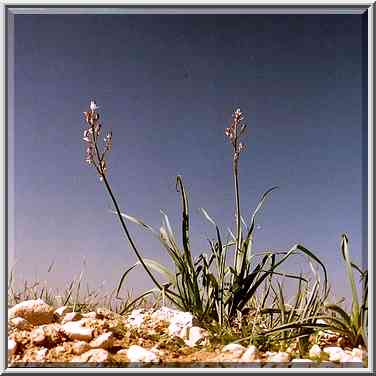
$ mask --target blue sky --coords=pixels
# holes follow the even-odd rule
[[[234,227],[234,202],[231,166],[231,148],[224,134],[233,110],[241,107],[249,130],[244,140],[248,147],[240,161],[240,179],[242,214],[248,220],[262,193],[271,186],[279,185],[259,216],[255,250],[287,249],[299,242],[316,253],[327,265],[334,291],[339,295],[349,293],[339,249],[341,233],[349,234],[351,251],[355,261],[362,264],[363,214],[362,199],[367,184],[363,177],[362,157],[366,151],[362,84],[366,82],[362,72],[365,54],[362,30],[365,20],[359,15],[15,15],[15,170],[15,242],[13,251],[18,261],[16,269],[21,279],[47,279],[51,286],[61,286],[79,274],[86,258],[86,275],[92,285],[99,285],[104,279],[109,290],[113,288],[124,270],[137,261],[124,238],[116,217],[109,212],[112,207],[107,193],[92,169],[85,164],[82,136],[85,125],[82,114],[93,98],[100,107],[103,129],[113,131],[113,149],[109,157],[109,179],[122,210],[157,228],[161,225],[160,208],[166,212],[180,235],[180,200],[175,188],[176,175],[181,174],[190,198],[193,255],[199,255],[207,246],[207,239],[215,236],[213,229],[197,210],[203,206],[224,230]],[[129,225],[144,256],[170,265],[166,253],[149,233]],[[129,277],[128,286],[138,292],[152,285],[141,269]],[[300,258],[289,266],[296,273],[304,264]],[[47,273],[48,265],[55,260],[54,273]]]

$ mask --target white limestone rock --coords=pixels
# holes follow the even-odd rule
[[[239,344],[235,343],[231,343],[223,347],[222,352],[227,352],[231,353],[236,356],[240,357],[246,350],[247,349],[243,346]]]
[[[84,363],[91,362],[100,363],[105,362],[110,360],[110,355],[107,350],[101,349],[92,349],[78,356],[73,357],[70,361],[74,363],[77,362],[86,362]]]
[[[137,309],[132,311],[127,320],[127,323],[132,326],[135,327],[141,327],[141,326],[144,322],[145,317],[144,310],[142,309]]]
[[[93,335],[93,329],[89,328],[83,327],[81,321],[71,321],[73,322],[69,322],[65,323],[62,327],[62,330],[70,339],[75,340],[85,341],[89,341],[92,339]]]
[[[179,337],[184,339],[188,337],[189,338],[185,340],[186,345],[190,347],[193,347],[197,345],[201,344],[206,341],[205,340],[207,336],[207,331],[202,328],[195,326],[189,328],[185,327],[180,334]],[[189,333],[184,333],[187,332]]]
[[[93,312],[84,313],[81,315],[83,319],[84,318],[95,319],[97,318],[97,316],[96,312],[92,311]]]
[[[364,350],[360,348],[353,348],[351,354],[353,357],[363,360],[361,359],[365,359],[367,356],[367,352]]]
[[[91,349],[89,344],[87,342],[83,341],[75,341],[72,345],[72,352],[76,355],[80,355],[90,350]]]
[[[156,311],[151,315],[151,319],[157,321],[166,321],[170,322],[180,311],[175,310],[167,307],[162,307]]]
[[[17,342],[10,338],[8,338],[8,356],[14,355],[17,349]]]
[[[8,314],[8,320],[12,319],[16,317],[21,317],[28,321],[33,325],[48,324],[54,322],[54,312],[52,307],[47,304],[41,299],[35,300],[30,300],[22,302],[9,309]]]
[[[277,353],[271,353],[268,357],[268,362],[276,362],[280,363],[289,362],[289,354],[285,352],[279,352]]]
[[[46,336],[44,331],[43,328],[39,327],[37,327],[31,331],[30,336],[31,342],[36,345],[41,345],[46,340]]]
[[[321,352],[322,352],[320,346],[316,344],[312,346],[309,351],[309,357],[313,359],[317,359],[320,358]]]
[[[257,348],[253,345],[252,345],[248,347],[243,354],[240,360],[244,362],[253,362],[256,360],[257,356]]]
[[[35,361],[38,362],[42,362],[46,360],[46,358],[48,350],[47,348],[43,348],[39,350],[35,353]]]
[[[325,347],[323,351],[329,355],[329,361],[332,362],[342,362],[340,361],[344,358],[347,358],[347,355],[343,349],[338,347]]]
[[[154,352],[147,350],[140,346],[134,345],[132,345],[127,351],[127,356],[130,362],[137,362],[154,363],[159,361],[158,357]]]
[[[106,332],[108,333],[103,333],[103,334],[97,337],[90,342],[90,347],[93,348],[99,348],[108,349],[112,347],[114,339],[114,336],[112,332]]]
[[[61,322],[63,324],[68,323],[66,322],[76,321],[80,320],[82,316],[81,315],[80,313],[76,312],[70,312],[66,314],[65,314]]]
[[[9,321],[12,327],[22,330],[30,330],[32,327],[32,325],[25,319],[21,317],[17,317],[10,319],[10,321]]]
[[[54,313],[59,319],[68,313],[72,312],[72,308],[67,306],[62,306],[58,308],[54,311]]]

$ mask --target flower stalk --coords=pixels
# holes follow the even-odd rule
[[[101,152],[98,146],[98,138],[100,134],[101,126],[99,122],[100,115],[97,111],[98,108],[94,100],[90,102],[90,111],[84,112],[85,121],[89,127],[84,132],[83,140],[87,143],[86,156],[86,162],[90,165],[94,166],[98,174],[100,179],[104,184],[110,196],[117,213],[121,226],[131,248],[135,253],[140,263],[147,273],[157,288],[167,294],[176,295],[161,285],[151,272],[137,248],[126,225],[117,202],[107,178],[107,167],[106,156],[112,147],[112,132],[109,132],[104,139],[104,150]],[[172,296],[168,297],[174,302]]]
[[[240,109],[234,111],[232,123],[229,127],[225,129],[225,134],[229,139],[233,147],[233,171],[235,194],[235,208],[236,230],[236,238],[235,261],[234,263],[236,272],[240,273],[242,262],[242,252],[241,248],[242,242],[242,228],[241,219],[240,200],[239,177],[239,168],[238,170],[240,153],[245,150],[245,143],[240,142],[240,138],[244,133],[246,129],[246,125],[242,123],[244,119],[243,115]]]

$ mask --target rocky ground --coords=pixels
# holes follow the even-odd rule
[[[322,345],[314,344],[305,359],[299,359],[299,353],[291,347],[285,352],[261,352],[254,346],[244,347],[236,343],[224,345],[212,345],[208,332],[200,327],[189,312],[181,312],[165,307],[158,309],[138,309],[125,316],[100,308],[93,312],[83,313],[74,312],[68,307],[61,307],[55,310],[42,300],[30,300],[18,304],[8,310],[8,357],[9,367],[83,367],[87,366],[104,367],[277,367],[367,367],[367,352],[360,348],[351,348],[338,345],[338,338],[329,339]]]

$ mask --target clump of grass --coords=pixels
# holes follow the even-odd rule
[[[203,208],[202,211],[207,219],[216,226],[217,241],[210,243],[211,255],[209,259],[203,254],[194,261],[190,245],[190,235],[188,199],[181,176],[177,176],[177,190],[181,193],[182,211],[182,247],[180,248],[174,234],[167,215],[163,213],[163,227],[158,231],[147,225],[142,221],[121,212],[119,206],[108,181],[106,155],[112,144],[112,132],[106,136],[103,152],[97,144],[101,128],[97,104],[92,100],[89,111],[84,113],[86,122],[88,126],[84,133],[84,139],[88,144],[86,161],[95,168],[101,180],[104,184],[112,200],[125,235],[138,260],[159,290],[178,307],[192,312],[200,319],[213,319],[218,321],[222,324],[235,318],[238,311],[242,311],[259,287],[268,276],[274,273],[277,268],[292,255],[302,251],[321,265],[321,261],[308,250],[299,244],[293,247],[279,259],[271,252],[267,253],[261,261],[255,262],[252,250],[256,216],[267,197],[276,187],[269,189],[262,197],[253,215],[249,226],[243,235],[241,216],[239,184],[239,161],[241,152],[245,150],[245,144],[239,140],[245,132],[247,126],[243,124],[243,115],[239,109],[234,112],[232,122],[225,132],[232,145],[232,155],[235,192],[235,211],[236,233],[233,244],[223,244],[219,228]],[[157,236],[175,264],[176,270],[174,274],[158,262],[143,258],[131,236],[124,219],[128,219],[142,226]],[[229,249],[235,245],[234,266],[226,265],[226,255]],[[152,269],[162,273],[167,280],[166,284],[161,284],[152,273]],[[135,265],[125,272],[123,278],[133,269]],[[213,260],[216,264],[216,272],[212,270]],[[326,272],[324,267],[325,277],[326,281]]]
[[[209,241],[209,250],[194,259],[190,242],[190,221],[188,197],[181,175],[176,178],[176,188],[180,195],[182,211],[181,228],[182,238],[180,246],[176,238],[167,214],[162,212],[162,226],[158,231],[141,220],[121,211],[109,182],[107,171],[107,156],[112,146],[112,132],[108,133],[104,140],[104,148],[100,148],[98,141],[101,129],[97,104],[92,100],[90,110],[84,113],[87,128],[84,132],[84,139],[87,144],[86,162],[93,166],[110,197],[124,234],[138,261],[124,272],[116,290],[117,298],[129,273],[138,265],[142,267],[156,286],[131,302],[133,305],[139,300],[158,291],[165,305],[165,299],[180,309],[191,312],[222,341],[232,340],[236,337],[256,343],[263,342],[269,346],[278,343],[280,347],[285,348],[294,342],[298,344],[300,353],[304,353],[308,347],[310,336],[323,327],[335,329],[339,333],[348,335],[353,344],[365,343],[366,338],[366,318],[367,306],[365,302],[360,306],[356,295],[352,272],[354,266],[349,260],[346,237],[343,241],[342,247],[353,292],[353,307],[350,316],[338,306],[326,304],[329,292],[327,270],[321,261],[315,254],[299,243],[284,252],[276,252],[269,250],[260,255],[253,251],[257,216],[268,197],[278,187],[272,187],[263,194],[250,218],[248,226],[242,215],[239,182],[239,162],[241,153],[245,150],[245,144],[241,140],[246,131],[243,114],[239,109],[234,112],[230,126],[224,130],[232,146],[232,169],[234,182],[235,224],[235,235],[230,231],[230,239],[226,238],[205,209],[201,209],[202,214],[215,227],[215,239]],[[144,258],[136,245],[125,221],[135,223],[153,234],[159,241],[170,257],[175,267],[173,271],[156,261]],[[310,287],[305,277],[301,275],[285,273],[280,270],[287,260],[299,254],[307,256],[314,274],[315,283]],[[278,279],[282,277],[297,280],[299,284],[293,305],[288,305],[282,286]],[[254,315],[250,325],[243,325],[242,321],[248,309],[253,309]],[[163,276],[164,282],[159,281],[154,272]],[[317,320],[324,318],[328,324],[323,324]],[[264,294],[260,297],[261,286],[264,286]],[[326,310],[332,312],[332,316],[324,314]],[[233,260],[232,266],[228,261],[231,255]],[[367,276],[361,272],[365,282]],[[315,265],[322,269],[320,274]]]
[[[284,342],[298,337],[299,349],[302,356],[307,352],[310,336],[320,331],[330,331],[345,339],[351,346],[355,347],[362,346],[367,347],[368,313],[368,275],[367,271],[363,271],[355,264],[351,260],[348,245],[348,240],[347,235],[343,234],[341,242],[341,252],[345,263],[347,275],[350,283],[352,294],[352,305],[350,313],[346,312],[344,308],[337,304],[328,303],[328,292],[320,294],[318,292],[319,280],[317,279],[310,293],[304,298],[303,291],[299,288],[296,297],[296,302],[293,310],[291,310],[286,321],[286,313],[283,308],[277,310],[280,319],[277,326],[275,325],[263,331],[263,335],[269,337],[274,337],[275,340],[281,340],[281,335]],[[363,295],[361,304],[359,303],[357,289],[354,276],[354,269],[361,274]],[[279,297],[279,306],[283,300],[283,297]],[[279,295],[283,295],[280,290]]]
[[[358,345],[367,347],[368,329],[368,271],[360,268],[352,262],[349,250],[349,243],[347,235],[343,233],[341,241],[341,253],[345,263],[346,271],[352,294],[352,304],[350,313],[346,312],[344,308],[337,304],[325,304],[325,312],[330,313],[319,317],[327,323],[322,325],[324,329],[327,329],[340,334],[351,343],[352,346],[357,347]],[[354,274],[354,270],[360,273],[362,285],[362,300],[359,299]]]

